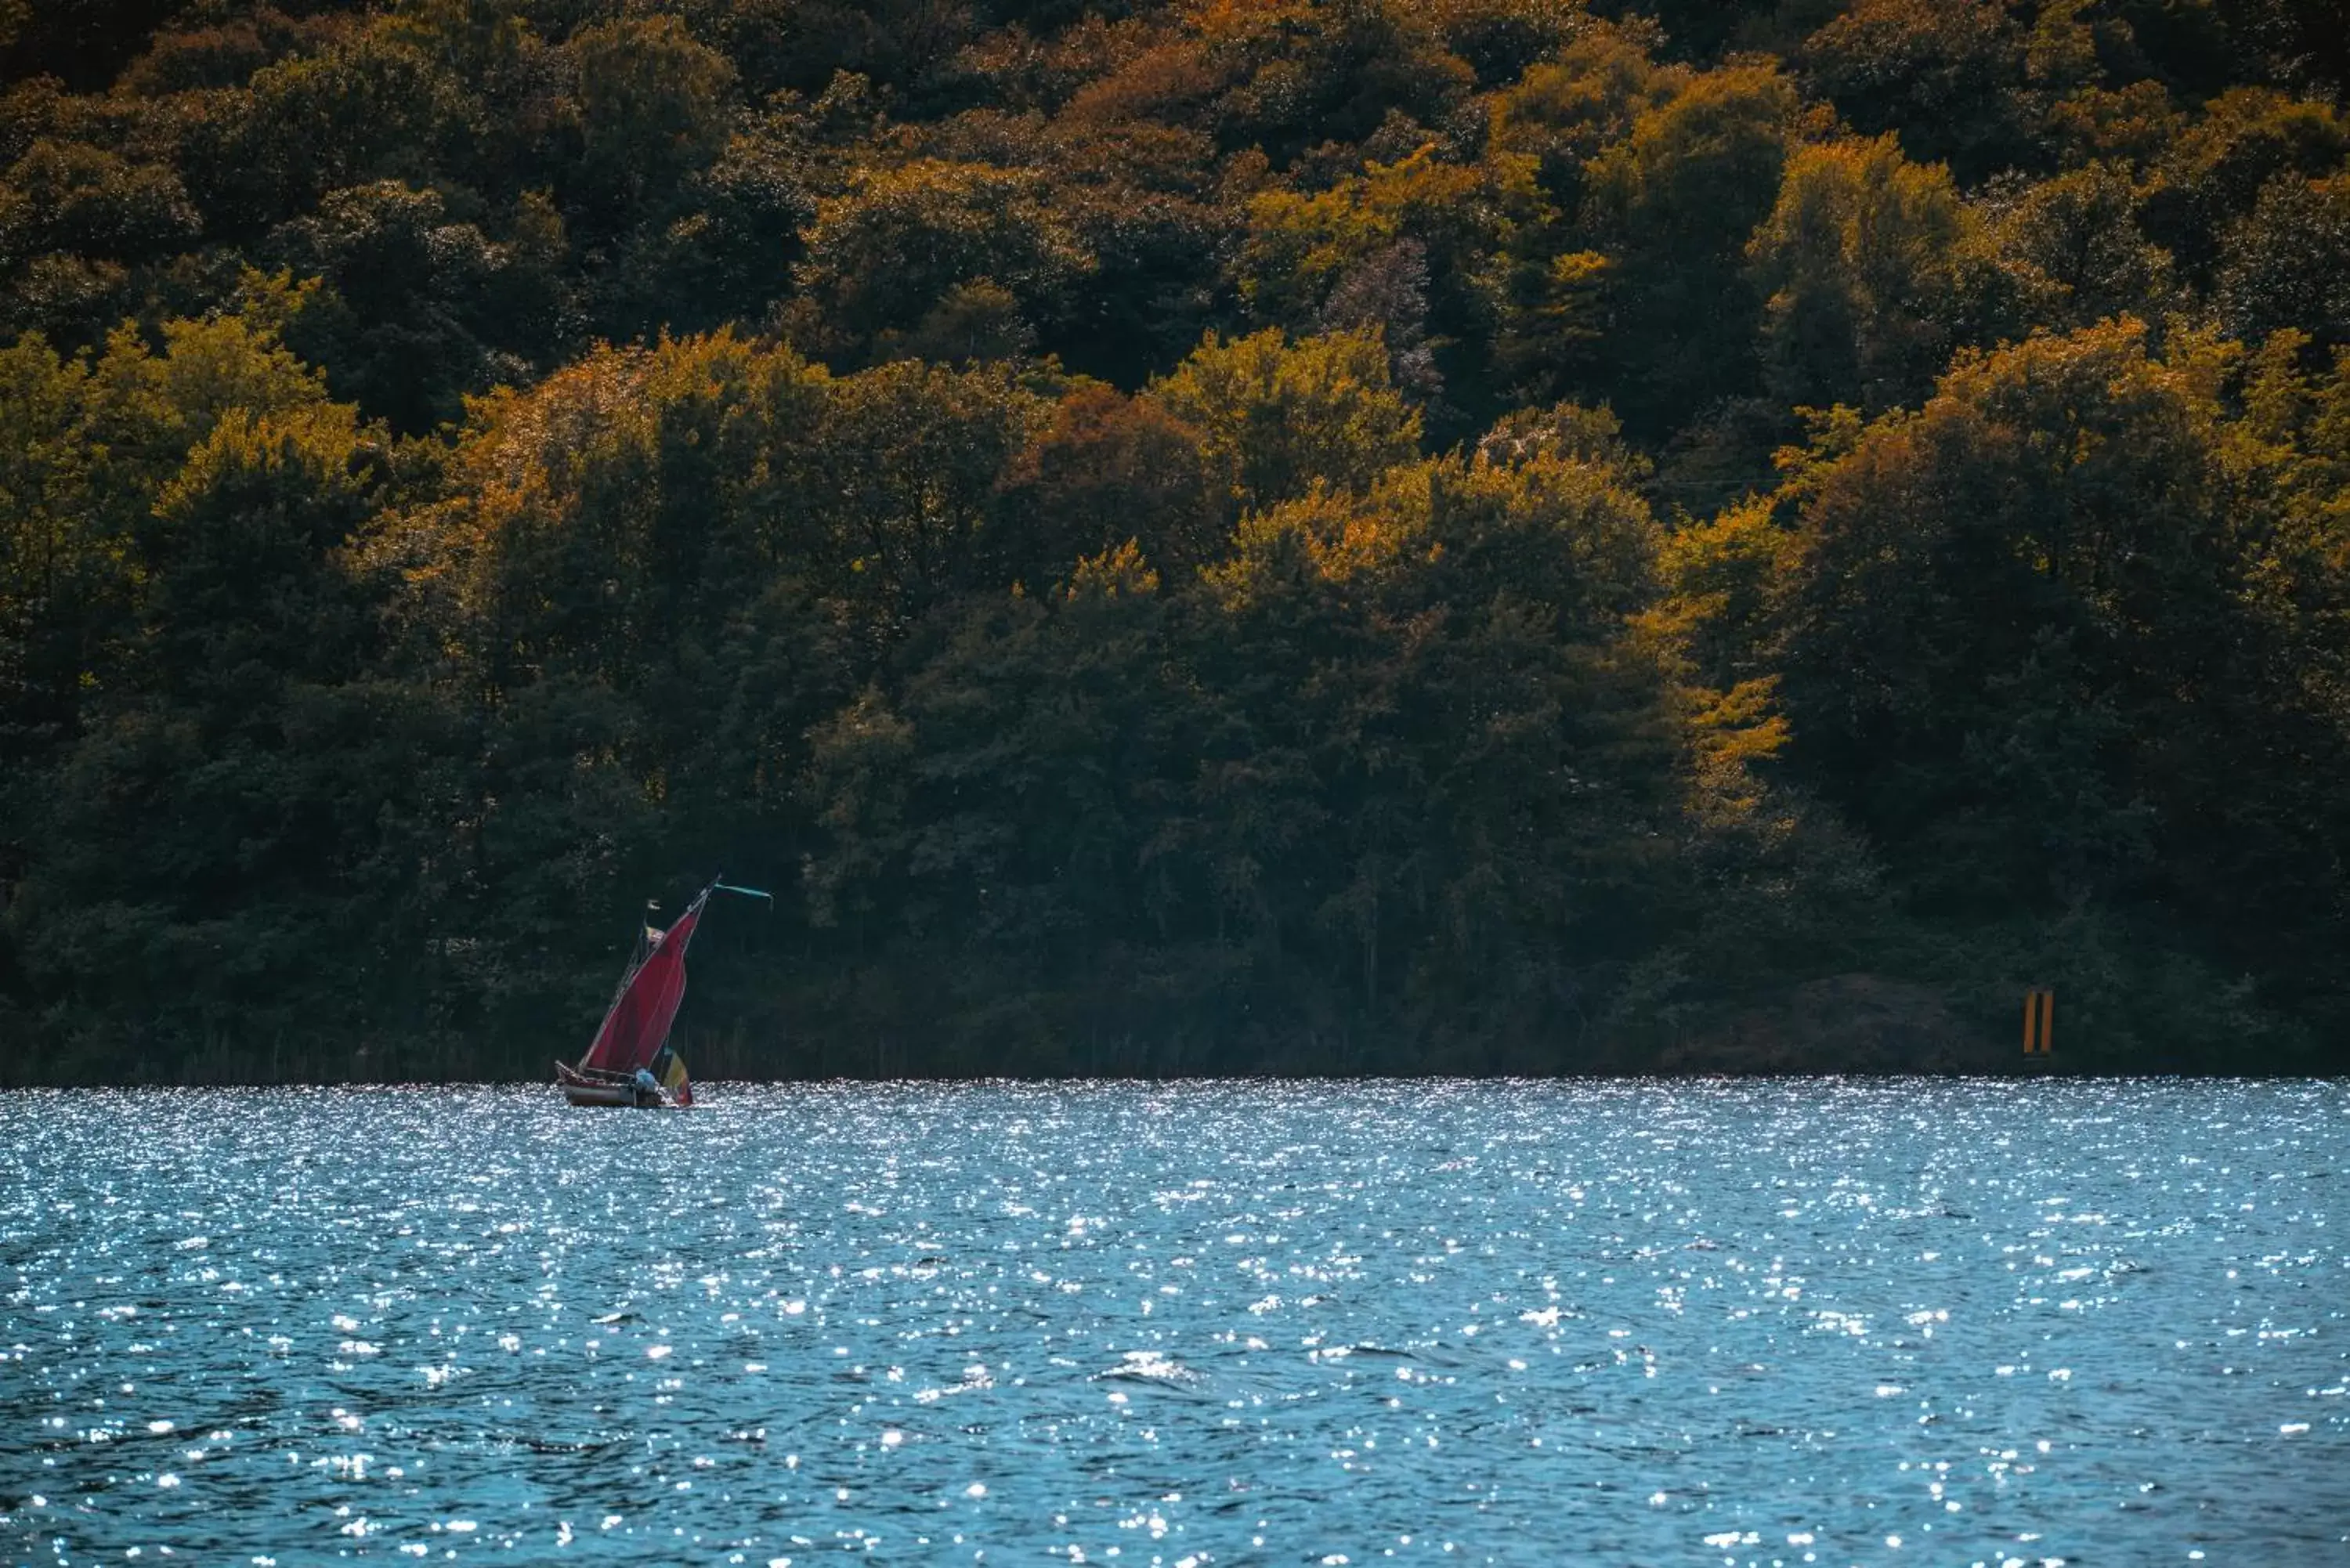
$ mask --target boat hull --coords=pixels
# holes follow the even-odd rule
[[[669,1101],[657,1094],[647,1096],[631,1079],[594,1073],[585,1074],[558,1061],[556,1064],[556,1082],[567,1103],[574,1106],[614,1108],[660,1109],[673,1108]]]

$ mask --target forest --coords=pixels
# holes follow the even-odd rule
[[[530,1078],[586,1044],[635,936],[719,873],[777,895],[712,911],[681,1036],[698,1075],[1613,1072],[1856,1064],[1888,1071],[2014,1054],[2023,989],[2053,988],[2063,1060],[2099,1072],[2350,1070],[2350,29],[2321,0],[0,0],[0,1083]]]

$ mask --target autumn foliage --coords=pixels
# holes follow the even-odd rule
[[[1882,976],[1991,1038],[2028,984],[2064,997],[2064,1049],[2095,1066],[2340,1069],[2350,1001],[2350,61],[2327,7],[2239,0],[0,0],[0,1029],[12,1077],[192,1079],[533,1075],[587,1037],[639,913],[721,871],[780,895],[703,935],[688,1024],[700,1074],[1586,1070],[1670,1063],[1807,981]]]

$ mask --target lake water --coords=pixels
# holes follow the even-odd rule
[[[814,1563],[852,1550],[886,1562],[1178,1563],[2336,1563],[2350,1560],[2350,1086],[2339,1083],[1795,1082],[713,1086],[692,1115],[568,1111],[546,1089],[16,1094],[0,1100],[0,1558],[11,1563],[444,1561]]]

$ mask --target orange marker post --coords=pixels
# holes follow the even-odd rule
[[[2025,999],[2023,1023],[2023,1053],[2028,1055],[2053,1055],[2053,1025],[2054,994],[2052,990],[2034,989],[2028,992]]]

